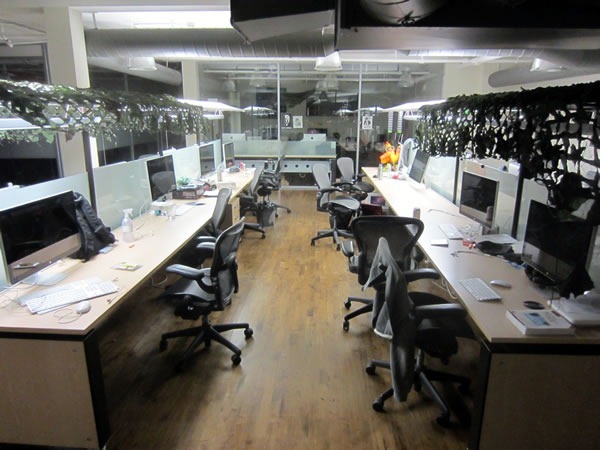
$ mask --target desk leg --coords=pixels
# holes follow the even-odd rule
[[[106,444],[109,434],[108,416],[96,332],[84,336],[46,335],[6,333],[0,335],[0,353],[2,360],[0,375],[0,442],[7,443],[66,447],[101,448]]]
[[[600,439],[600,428],[597,423],[597,408],[600,401],[600,386],[598,382],[600,371],[600,347],[595,345],[502,345],[491,346],[483,342],[480,360],[483,375],[476,395],[469,449],[542,449],[596,448]]]

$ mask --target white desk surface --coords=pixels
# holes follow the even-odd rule
[[[35,289],[19,285],[0,296],[0,332],[35,333],[52,333],[84,335],[101,324],[124,298],[128,297],[158,269],[168,262],[211,218],[216,202],[216,198],[201,198],[196,201],[204,203],[191,209],[183,215],[170,220],[165,216],[156,216],[148,213],[134,219],[136,241],[132,243],[122,242],[120,228],[113,231],[118,241],[113,250],[105,254],[98,254],[87,262],[71,259],[66,259],[47,269],[60,271],[68,275],[62,283],[67,283],[92,277],[99,277],[105,280],[112,280],[120,288],[117,293],[90,300],[92,307],[89,312],[80,316],[72,322],[60,324],[55,312],[39,315],[30,314],[26,307],[22,307],[8,299]],[[223,181],[237,183],[231,197],[236,196],[252,179],[253,171],[224,174]],[[140,264],[140,268],[134,271],[117,270],[112,267],[121,262]],[[178,203],[187,203],[192,200],[173,200]],[[133,297],[127,301],[136,301]],[[75,317],[74,307],[71,308]]]
[[[533,300],[546,304],[547,298],[529,281],[522,268],[515,268],[503,259],[486,255],[476,249],[471,250],[463,245],[461,240],[448,240],[450,246],[444,247],[429,245],[433,239],[442,239],[446,238],[438,225],[442,223],[453,223],[459,230],[468,225],[477,231],[477,223],[459,214],[457,206],[432,190],[409,179],[398,180],[384,176],[381,180],[376,177],[377,169],[372,167],[362,169],[396,215],[412,216],[414,207],[420,208],[420,218],[425,224],[425,229],[419,240],[419,246],[458,296],[460,301],[467,309],[472,320],[488,342],[493,343],[557,343],[600,344],[600,328],[577,328],[575,337],[563,336],[525,336],[505,317],[506,309],[524,309],[523,300]],[[501,279],[512,283],[511,289],[490,286],[503,297],[501,302],[477,302],[462,286],[458,280],[476,277],[488,282],[495,279]]]

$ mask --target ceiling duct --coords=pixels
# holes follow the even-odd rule
[[[494,88],[500,88],[538,82],[550,81],[567,78],[590,75],[598,73],[600,69],[586,68],[582,69],[578,68],[572,69],[566,68],[561,71],[531,71],[531,65],[520,65],[512,68],[498,71],[491,74],[488,78],[489,85]]]
[[[249,42],[311,30],[317,30],[331,25],[334,21],[335,0],[296,0],[292,1],[270,0],[230,0],[231,25]]]
[[[88,57],[116,57],[127,58],[139,56],[152,56],[166,59],[210,57],[235,58],[280,58],[285,59],[294,57],[313,58],[326,56],[334,51],[332,38],[322,36],[320,32],[307,33],[280,37],[251,44],[247,44],[234,30],[228,29],[117,29],[103,30],[96,29],[85,32]]]
[[[182,76],[179,71],[169,68],[161,64],[155,64],[155,69],[150,71],[138,70],[133,70],[128,67],[128,58],[108,57],[88,57],[88,65],[99,67],[106,69],[128,74],[129,75],[147,79],[172,85],[182,85]]]

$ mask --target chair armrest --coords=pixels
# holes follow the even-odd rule
[[[216,238],[213,236],[198,236],[197,235],[196,240],[198,243],[198,244],[209,243],[213,243],[213,245],[216,241]]]
[[[215,242],[204,242],[197,245],[196,248],[197,251],[207,252],[214,253],[215,246]]]
[[[414,310],[415,317],[419,322],[424,319],[438,319],[442,318],[459,319],[467,317],[467,312],[461,305],[452,303],[445,303],[443,304],[426,305],[415,307]]]
[[[188,279],[199,280],[203,278],[203,276],[211,269],[198,269],[181,264],[174,264],[167,267],[166,271],[170,273],[174,273]]]
[[[409,283],[417,280],[426,279],[432,279],[436,280],[441,278],[440,274],[434,269],[428,268],[422,268],[424,269],[419,269],[404,271],[403,273],[408,284]]]
[[[354,241],[352,240],[346,240],[341,243],[341,250],[344,255],[349,258],[353,256],[354,256]]]

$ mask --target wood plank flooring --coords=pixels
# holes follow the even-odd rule
[[[318,228],[327,228],[328,216],[315,210],[315,192],[286,190],[277,194],[273,199],[292,208],[292,214],[282,211],[264,240],[254,233],[246,232],[239,252],[240,290],[227,310],[213,317],[214,323],[248,321],[254,330],[254,338],[245,341],[242,331],[229,331],[226,335],[243,349],[241,366],[232,368],[229,351],[216,343],[200,352],[184,373],[175,373],[174,362],[188,343],[183,339],[171,340],[165,353],[157,350],[162,332],[195,325],[174,316],[171,307],[156,299],[167,282],[158,273],[153,279],[159,285],[145,287],[120,310],[101,332],[101,352],[113,434],[107,446],[107,450],[275,449],[463,449],[467,446],[468,422],[453,416],[450,428],[442,428],[435,424],[438,408],[421,393],[412,393],[405,404],[388,399],[385,413],[375,413],[370,404],[391,383],[387,370],[370,377],[363,369],[371,358],[387,359],[388,343],[373,335],[369,327],[370,319],[367,315],[351,320],[349,333],[342,330],[343,302],[348,295],[362,295],[355,276],[349,273],[344,255],[336,251],[330,240],[320,240],[313,248],[309,241]],[[478,350],[467,349],[453,364],[471,369]]]

